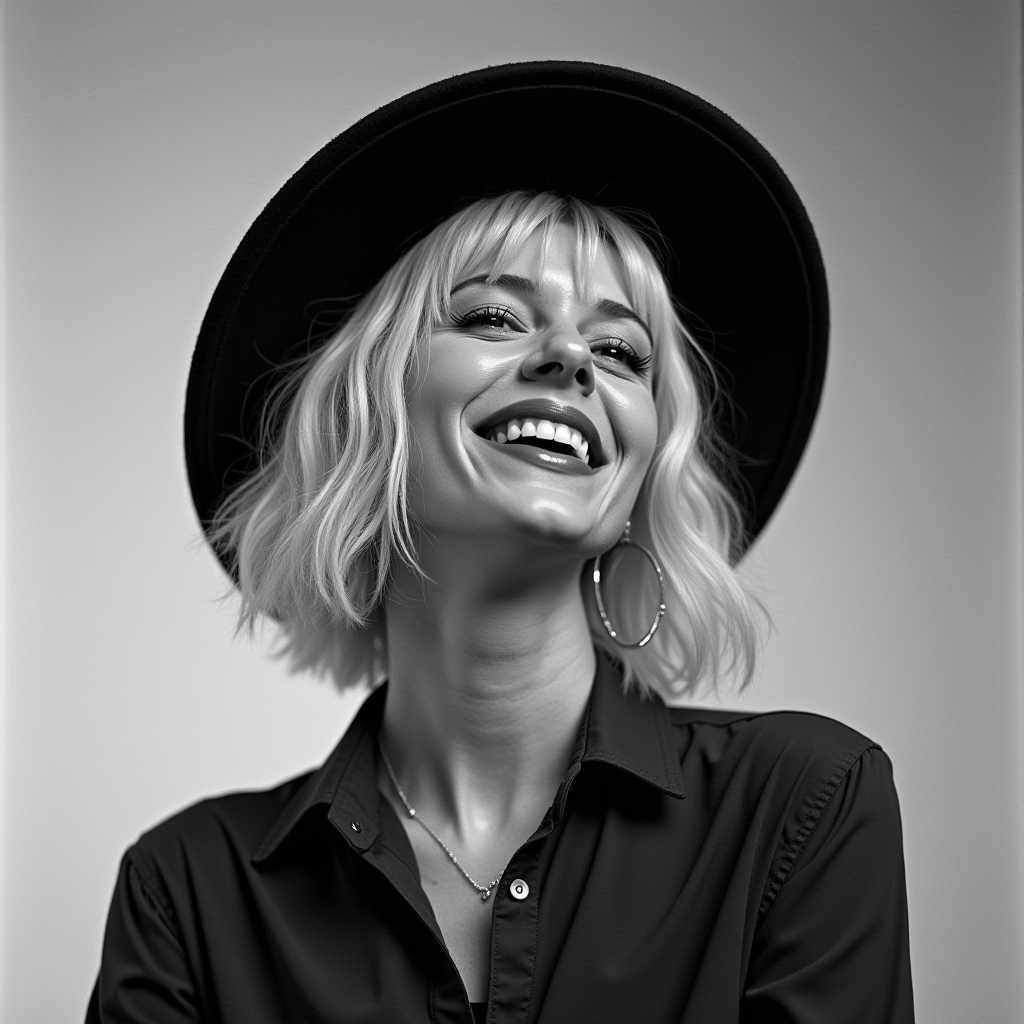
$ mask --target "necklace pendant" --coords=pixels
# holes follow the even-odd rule
[[[480,895],[480,897],[483,902],[486,902],[490,895],[490,889],[483,891]]]

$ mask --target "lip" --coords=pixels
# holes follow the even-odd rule
[[[474,432],[484,438],[488,429],[512,419],[534,418],[561,422],[580,432],[588,443],[591,462],[591,468],[577,459],[573,460],[589,472],[604,465],[606,461],[599,432],[593,422],[582,412],[574,407],[551,400],[538,398],[516,402],[502,408],[474,427]],[[503,449],[508,448],[509,452],[524,450],[538,451],[544,449],[531,449],[527,446],[514,446],[498,445]],[[548,455],[555,454],[544,451]]]
[[[587,465],[577,457],[565,455],[526,445],[510,445],[487,441],[486,443],[501,452],[516,459],[551,470],[571,475],[591,475],[596,471]]]

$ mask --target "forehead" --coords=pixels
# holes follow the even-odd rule
[[[569,224],[539,225],[517,246],[495,254],[480,270],[492,280],[502,275],[512,275],[533,281],[541,292],[575,296],[591,302],[604,298],[625,302],[630,301],[630,291],[622,259],[614,246],[606,240],[591,237]]]

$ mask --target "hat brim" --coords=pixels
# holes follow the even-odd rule
[[[473,199],[514,189],[551,190],[610,207],[640,211],[656,225],[671,256],[668,285],[716,367],[728,400],[720,404],[719,431],[738,456],[739,479],[732,486],[742,507],[749,540],[762,529],[783,495],[808,440],[823,385],[828,339],[828,301],[823,261],[809,218],[789,180],[766,150],[736,122],[710,104],[669,83],[628,70],[580,62],[534,62],[493,67],[447,79],[402,97],[362,119],[315,154],[274,196],[246,234],[220,280],[201,327],[189,377],[185,418],[185,448],[190,485],[198,517],[206,528],[227,492],[254,467],[254,448],[262,405],[282,363],[311,342],[318,312],[342,299],[362,295],[414,241]]]

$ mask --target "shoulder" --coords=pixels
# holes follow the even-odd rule
[[[890,760],[877,743],[842,723],[820,715],[788,711],[755,714],[698,708],[670,709],[677,746],[688,790],[714,815],[739,816],[743,822],[760,821],[766,883],[759,913],[764,914],[797,863],[809,864],[824,845],[855,847],[846,841],[854,834],[870,846],[869,859],[877,863],[883,853],[893,865],[901,865],[900,819]]]
[[[199,873],[216,875],[219,867],[234,872],[240,864],[248,864],[266,835],[293,800],[300,797],[314,775],[311,771],[269,789],[235,792],[204,799],[177,812],[142,834],[126,853],[126,862],[140,875],[143,882],[159,894],[182,879]]]
[[[803,772],[813,765],[847,771],[866,751],[879,748],[877,743],[841,722],[817,714],[793,711],[758,713],[684,707],[669,709],[680,758],[699,756],[735,765],[740,762],[763,774],[787,769]]]
[[[846,794],[852,777],[858,781],[856,796],[860,805],[871,814],[886,813],[894,802],[891,763],[876,742],[840,722],[815,714],[789,711],[754,713],[698,708],[672,708],[670,712],[676,746],[688,793],[707,807],[708,813],[740,813],[746,821],[757,818],[774,830],[775,841],[795,852],[806,841],[837,794]]]

